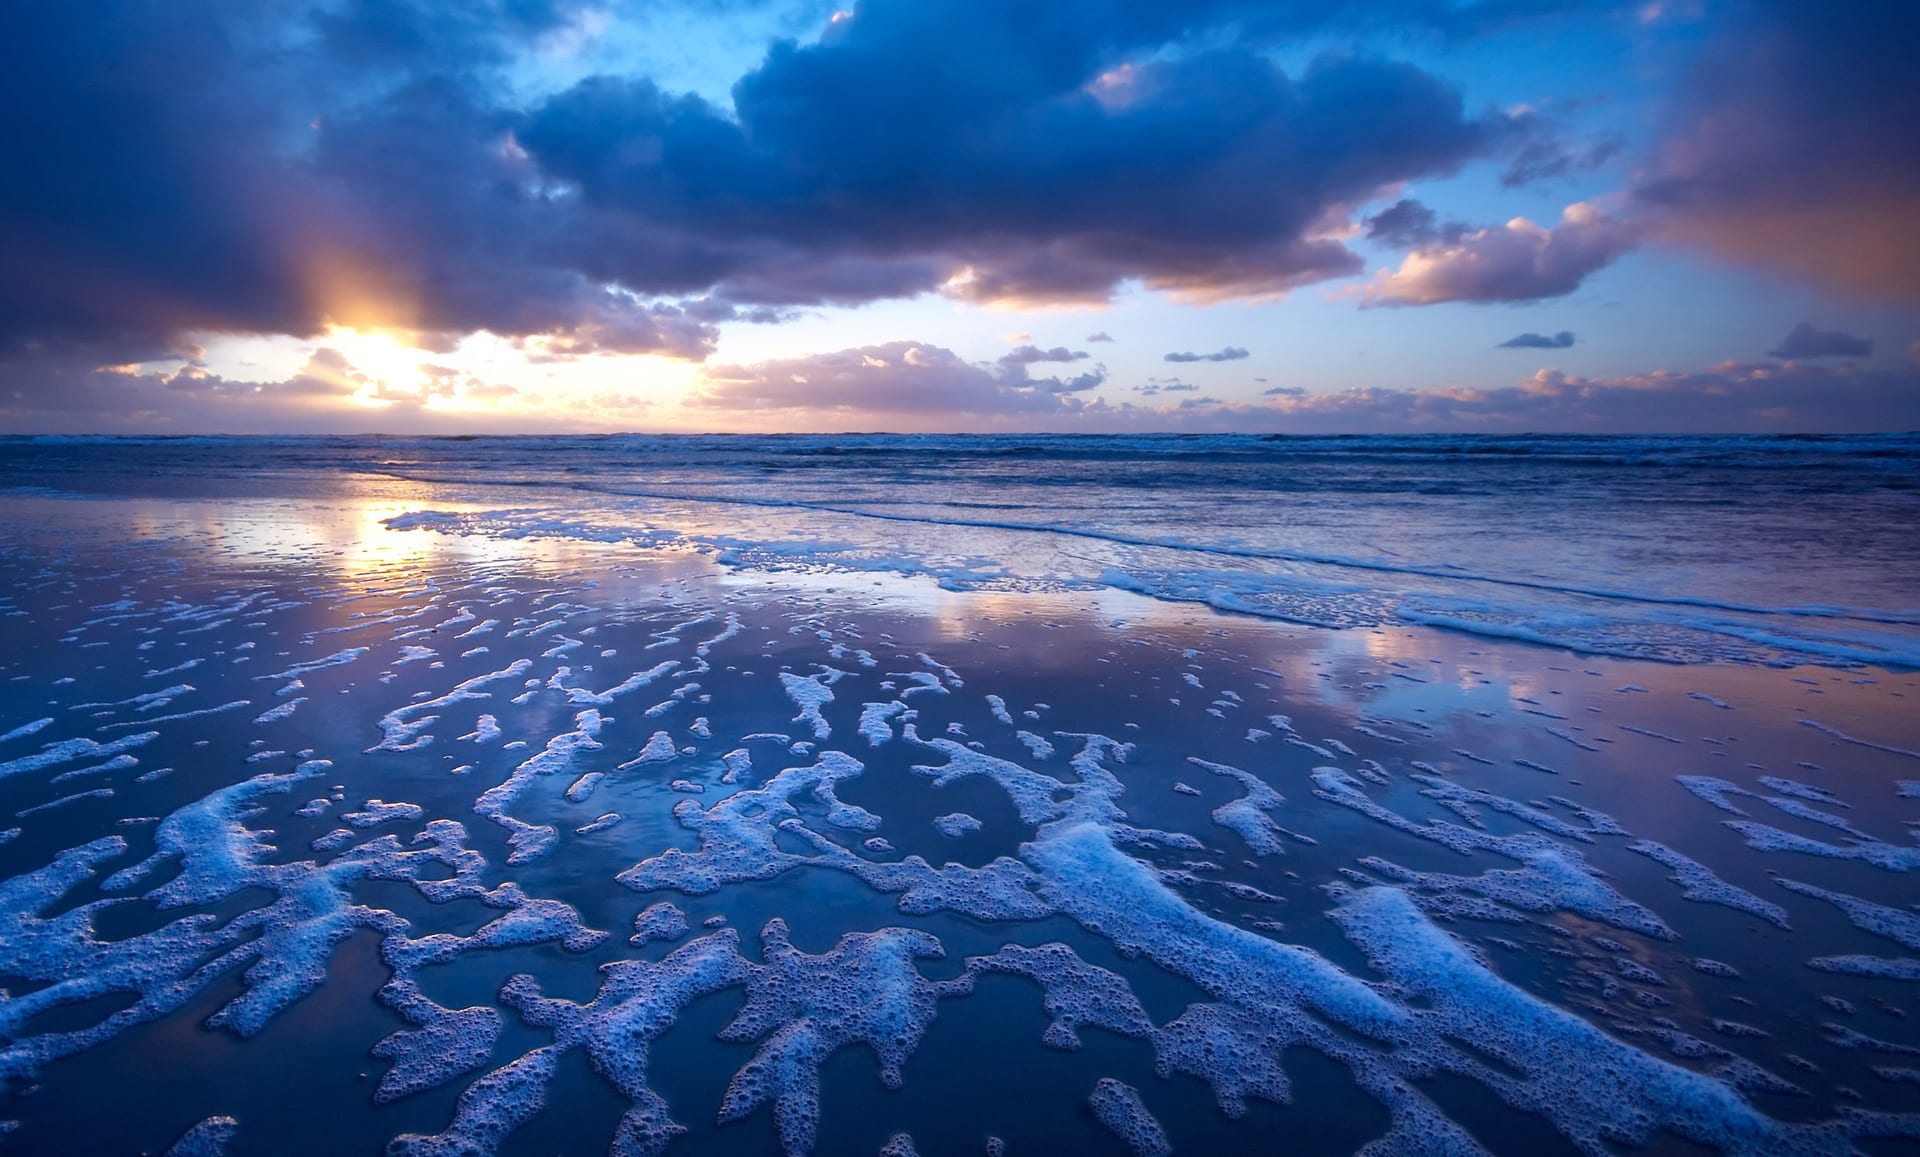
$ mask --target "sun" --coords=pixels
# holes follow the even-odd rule
[[[387,404],[402,400],[430,401],[429,382],[421,367],[432,362],[433,354],[415,347],[392,332],[332,326],[320,344],[333,347],[366,379],[355,392],[355,399],[364,403]]]

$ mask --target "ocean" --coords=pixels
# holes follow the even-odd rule
[[[501,438],[0,438],[0,1117],[21,1152],[340,1153],[1257,1153],[1902,1152],[1920,1138],[1920,438],[638,436]]]

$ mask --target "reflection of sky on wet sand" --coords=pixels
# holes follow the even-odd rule
[[[1720,776],[1763,794],[1763,774],[1831,788],[1859,830],[1890,845],[1909,845],[1893,781],[1920,777],[1920,760],[1843,742],[1802,718],[1890,746],[1915,747],[1913,673],[1635,663],[1413,628],[1335,631],[1277,624],[1114,591],[954,592],[926,576],[729,567],[714,552],[391,530],[384,521],[410,508],[405,496],[373,493],[322,501],[122,502],[4,499],[19,552],[0,565],[44,564],[108,598],[161,561],[180,598],[265,588],[299,600],[243,651],[244,623],[204,637],[102,628],[71,637],[100,651],[19,651],[1,723],[32,717],[49,698],[102,701],[153,688],[138,671],[187,654],[214,659],[186,675],[205,704],[247,695],[249,711],[169,724],[153,755],[182,769],[152,787],[25,818],[8,874],[101,832],[135,806],[161,815],[252,771],[257,743],[334,757],[344,805],[319,818],[292,817],[305,784],[256,819],[291,860],[368,798],[409,801],[466,825],[497,876],[571,904],[610,942],[578,958],[550,945],[469,954],[430,978],[434,997],[450,1007],[494,1004],[503,978],[522,970],[575,1000],[593,995],[597,965],[640,955],[623,941],[635,912],[661,898],[753,937],[777,915],[807,952],[826,952],[842,932],[908,924],[937,934],[948,954],[923,972],[952,977],[966,955],[1057,940],[1124,978],[1160,1024],[1206,994],[1061,915],[1029,922],[905,916],[892,898],[841,872],[812,866],[695,895],[627,892],[612,876],[665,849],[699,846],[672,809],[726,798],[716,755],[738,744],[754,750],[753,785],[811,756],[742,738],[752,732],[807,733],[775,676],[830,664],[851,673],[834,687],[829,747],[868,765],[840,796],[876,814],[895,852],[980,866],[1031,836],[1003,794],[978,776],[937,788],[912,766],[941,758],[898,737],[875,747],[854,730],[862,703],[899,696],[928,658],[957,672],[965,686],[909,696],[921,737],[973,742],[1072,784],[1070,732],[1101,732],[1137,745],[1118,774],[1129,824],[1195,836],[1202,846],[1130,845],[1195,913],[1311,951],[1364,980],[1377,975],[1328,916],[1328,885],[1385,878],[1388,867],[1472,877],[1518,865],[1486,850],[1466,856],[1315,795],[1315,768],[1381,765],[1365,796],[1419,825],[1442,821],[1503,836],[1532,829],[1485,804],[1454,812],[1421,792],[1422,765],[1457,784],[1571,820],[1558,795],[1697,859],[1729,882],[1790,910],[1794,931],[1682,897],[1665,868],[1607,834],[1569,843],[1614,888],[1672,924],[1680,939],[1658,942],[1565,909],[1527,912],[1521,921],[1443,920],[1506,980],[1657,1054],[1657,1017],[1811,1086],[1811,1106],[1766,1110],[1828,1116],[1838,1084],[1867,1084],[1875,1106],[1906,1107],[1909,1097],[1822,1037],[1823,996],[1843,996],[1860,1008],[1859,1030],[1906,1042],[1912,1031],[1874,1002],[1908,1000],[1889,984],[1808,969],[1816,953],[1895,953],[1826,904],[1786,892],[1774,874],[1896,906],[1908,902],[1909,876],[1856,863],[1752,849],[1675,776]],[[858,1049],[835,1055],[819,1152],[874,1151],[896,1127],[938,1138],[937,1115],[974,1096],[985,1123],[1030,1147],[1098,1142],[1079,1106],[1101,1076],[1135,1084],[1185,1151],[1228,1151],[1304,1132],[1363,1143],[1379,1133],[1378,1108],[1333,1061],[1288,1056],[1297,1100],[1230,1122],[1201,1082],[1159,1079],[1148,1043],[1091,1030],[1080,1053],[1046,1051],[1036,989],[984,977],[970,1002],[943,1008],[895,1095],[876,1086]],[[682,660],[719,622],[661,637],[705,610],[733,610],[744,626],[697,678],[709,700],[668,701],[674,678],[604,707],[606,762],[631,757],[657,728],[700,750],[663,775],[617,774],[581,805],[560,796],[571,775],[538,781],[517,814],[561,830],[560,853],[506,871],[504,834],[474,812],[474,798],[576,721],[580,707],[543,682],[568,666],[564,687],[605,689],[668,654]],[[376,1146],[395,1133],[443,1129],[463,1081],[380,1110],[348,1078],[394,1019],[370,998],[383,972],[365,933],[335,951],[320,993],[294,1005],[255,1044],[330,1067],[305,1095],[338,1116],[340,1133]],[[712,1040],[738,999],[714,997],[654,1046],[655,1067],[696,1152],[765,1148],[767,1116],[717,1128],[713,1109],[743,1050]],[[79,1114],[89,1086],[184,1054],[238,1073],[249,1047],[199,1029],[206,1007],[60,1063],[24,1114],[31,1137]],[[368,756],[382,714],[518,657],[538,659],[525,682],[441,710],[432,747]],[[551,1107],[515,1139],[556,1149],[601,1148],[621,1107],[584,1066],[556,1082]],[[308,703],[283,724],[247,725],[273,693],[252,677],[302,651],[308,633],[343,627],[312,647],[373,646],[366,659],[306,676]],[[1281,794],[1284,855],[1258,857],[1214,816],[1242,790],[1191,757],[1249,770]],[[406,664],[383,614],[441,599],[503,621],[491,634],[410,636],[437,654]],[[355,899],[395,908],[422,933],[475,928],[482,914],[425,903],[398,884],[368,883]],[[1653,1009],[1607,994],[1623,956],[1664,974]],[[563,600],[594,607],[554,637],[512,638],[509,626]],[[1498,1134],[1514,1125],[1484,1095],[1434,1093],[1450,1114]],[[1739,798],[1752,819],[1831,843],[1843,837],[1755,798]],[[518,752],[457,741],[479,711],[497,712]],[[266,1119],[278,1094],[259,1090],[191,1110]],[[22,776],[0,782],[11,811],[60,791]],[[984,820],[982,832],[951,841],[931,821],[956,810]],[[93,1121],[76,1133],[106,1148],[152,1145]],[[856,856],[866,835],[818,825],[818,803],[802,799],[802,816]],[[819,632],[880,656],[875,669],[830,654]],[[1012,739],[1013,726],[1050,738],[1061,750],[1038,760]],[[1772,1038],[1735,1038],[1712,1028],[1716,1019],[1761,1025]],[[1696,956],[1735,964],[1739,981],[1693,972]],[[544,1039],[518,1024],[496,1064]],[[50,648],[74,606],[33,625]],[[626,817],[605,832],[572,834],[602,810]],[[56,665],[87,681],[68,692],[48,686]],[[1816,1057],[1826,1076],[1794,1071],[1786,1054]],[[999,695],[1016,723],[1000,724],[985,702]],[[688,731],[695,716],[711,717],[711,743]],[[556,637],[582,643],[550,656]],[[674,791],[681,775],[707,790]]]

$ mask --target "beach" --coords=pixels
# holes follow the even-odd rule
[[[0,461],[0,875],[6,1113],[26,1150],[160,1152],[191,1129],[235,1131],[232,1152],[882,1152],[1161,1152],[1530,1152],[1892,1152],[1920,1137],[1920,921],[1910,905],[1920,858],[1920,636],[1913,439],[973,439],[7,439]]]

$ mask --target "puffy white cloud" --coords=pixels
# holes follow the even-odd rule
[[[1367,305],[1426,305],[1447,302],[1521,302],[1561,296],[1576,290],[1586,278],[1633,248],[1642,235],[1639,224],[1612,216],[1595,204],[1581,201],[1566,208],[1558,225],[1548,228],[1518,216],[1502,226],[1438,237],[1409,253],[1398,270],[1380,273],[1363,293]]]

